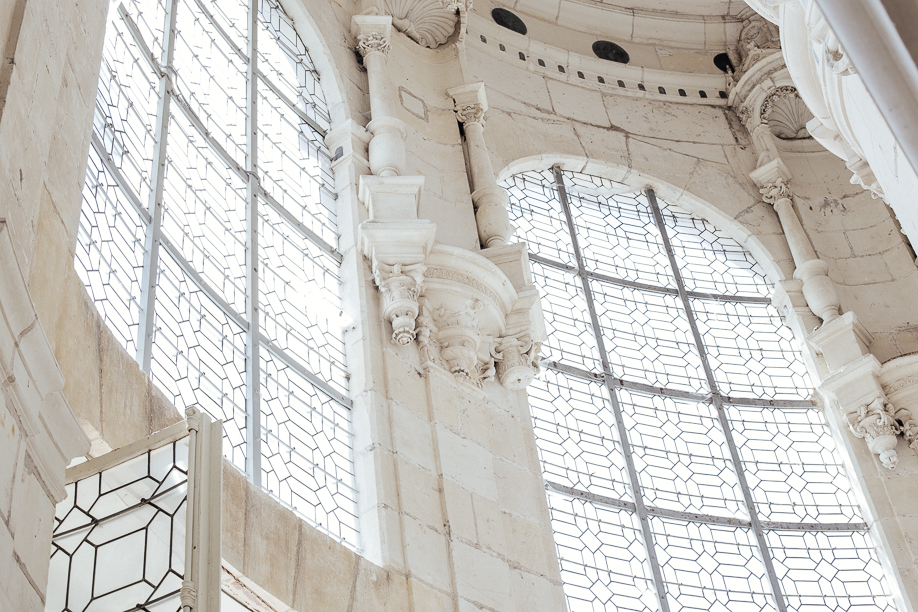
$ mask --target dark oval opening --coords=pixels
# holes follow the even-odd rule
[[[735,72],[735,69],[727,53],[720,53],[713,58],[713,62],[718,69],[725,73],[730,72]]]
[[[622,47],[612,42],[599,40],[593,43],[592,50],[597,57],[610,61],[626,64],[630,62],[630,56]]]
[[[491,13],[492,18],[498,25],[523,35],[527,34],[527,27],[523,21],[515,14],[503,8],[494,8]]]

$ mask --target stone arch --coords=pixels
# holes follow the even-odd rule
[[[777,218],[772,219],[769,237],[777,236],[780,240],[763,240],[763,235],[756,233],[752,227],[740,221],[730,210],[736,206],[728,200],[732,194],[722,192],[722,198],[713,199],[711,192],[703,197],[688,189],[658,178],[654,174],[641,172],[635,168],[589,158],[560,154],[545,154],[520,158],[511,162],[498,172],[498,182],[521,172],[547,169],[557,164],[566,170],[599,176],[621,184],[623,193],[636,191],[651,187],[664,199],[677,204],[691,214],[707,220],[746,248],[765,271],[769,280],[773,283],[792,278],[794,268],[787,244],[783,237]],[[758,202],[744,192],[740,192],[748,198],[749,206],[753,206]]]

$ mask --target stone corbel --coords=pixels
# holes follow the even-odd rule
[[[369,210],[370,218],[359,226],[358,235],[360,250],[371,262],[374,280],[379,289],[383,315],[392,327],[391,342],[401,345],[411,344],[416,334],[415,320],[419,313],[418,297],[423,286],[425,260],[433,245],[436,227],[431,221],[416,218],[424,177],[388,177],[360,176],[359,197]]]

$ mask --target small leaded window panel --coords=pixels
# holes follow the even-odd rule
[[[711,224],[657,198],[652,191],[628,194],[610,180],[556,169],[518,174],[506,181],[518,237],[527,243],[549,335],[543,349],[547,366],[528,391],[566,595],[572,612],[621,610],[676,611],[894,610],[891,594],[822,412],[810,400],[812,388],[792,335],[770,302],[771,288],[761,268],[743,247]]]
[[[335,538],[357,546],[356,495],[352,454],[352,435],[340,295],[338,236],[329,154],[323,142],[330,120],[317,72],[305,46],[277,0],[126,0],[112,7],[106,35],[76,254],[76,268],[102,317],[116,337],[179,410],[196,404],[224,423],[224,455],[256,483]]]

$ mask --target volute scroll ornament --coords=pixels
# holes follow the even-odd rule
[[[865,439],[871,452],[878,455],[883,465],[889,469],[895,469],[898,463],[898,454],[896,449],[899,434],[903,435],[913,448],[918,447],[918,424],[909,410],[903,409],[898,410],[884,397],[878,397],[869,403],[862,405],[855,411],[847,414],[845,418],[849,428],[855,436]]]
[[[501,338],[491,352],[496,364],[496,372],[499,382],[509,390],[524,390],[539,372],[539,356],[541,343],[532,341],[532,338],[527,334],[519,336],[510,336]]]
[[[415,339],[416,331],[415,322],[419,312],[418,297],[422,287],[424,268],[423,264],[404,265],[400,264],[390,265],[379,263],[374,267],[374,279],[381,293],[384,317],[391,322],[393,331],[391,338],[392,342],[399,345],[408,345]]]
[[[371,53],[380,53],[387,55],[390,47],[389,43],[389,39],[379,32],[372,32],[368,34],[360,34],[357,38],[358,42],[357,49],[364,58]]]

